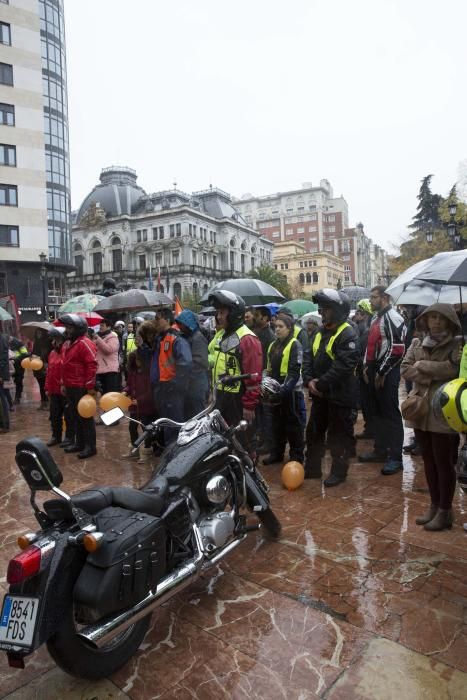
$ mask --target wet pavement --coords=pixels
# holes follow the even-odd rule
[[[380,476],[380,465],[352,463],[346,483],[326,491],[318,481],[308,481],[296,492],[286,492],[281,485],[279,464],[262,469],[270,484],[273,507],[284,527],[280,541],[274,543],[255,533],[217,567],[154,614],[149,632],[135,657],[113,677],[101,682],[79,681],[58,670],[44,648],[26,659],[25,671],[9,669],[4,654],[0,654],[0,697],[19,699],[117,700],[251,698],[306,700],[310,698],[385,700],[465,700],[467,696],[467,535],[461,527],[467,519],[467,496],[457,489],[454,506],[456,520],[452,530],[429,534],[414,522],[430,503],[420,458],[405,457],[403,474]],[[14,463],[15,442],[29,434],[49,439],[48,413],[36,410],[38,403],[29,377],[26,400],[12,415],[12,432],[0,436],[3,487],[0,502],[0,593],[6,592],[5,576],[8,559],[17,552],[16,535],[37,528],[29,507],[29,492]],[[96,484],[141,486],[152,468],[119,459],[128,446],[127,425],[110,427],[98,426],[98,456],[83,462],[56,447],[51,450],[64,473],[63,489],[71,493]],[[360,452],[371,446],[362,441]]]

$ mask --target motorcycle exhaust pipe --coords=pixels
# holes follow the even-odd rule
[[[201,535],[195,526],[195,536],[197,541],[198,551],[196,557],[174,571],[161,581],[154,592],[150,592],[145,598],[134,606],[113,617],[78,630],[77,635],[92,646],[99,648],[104,646],[112,639],[146,616],[152,613],[154,609],[166,602],[196,580],[204,570],[218,561],[235,548],[244,538],[237,539],[227,545],[210,560],[208,559],[202,564],[204,558]]]

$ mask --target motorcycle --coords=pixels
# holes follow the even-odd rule
[[[45,444],[36,437],[21,440],[16,446],[16,462],[31,491],[30,501],[40,528],[38,532],[21,535],[17,540],[22,551],[9,562],[7,577],[9,592],[4,598],[0,621],[0,649],[6,651],[10,667],[24,668],[24,659],[44,643],[57,665],[67,673],[81,678],[98,679],[111,675],[135,654],[148,629],[152,612],[233,551],[252,532],[263,526],[272,537],[279,537],[281,526],[270,506],[268,487],[240,439],[248,424],[243,420],[236,426],[229,426],[215,407],[215,390],[213,401],[206,409],[183,424],[163,418],[146,427],[134,448],[164,427],[179,430],[177,438],[163,453],[153,475],[141,489],[105,486],[70,495],[59,489],[64,478]],[[108,425],[124,417],[122,409],[115,408],[102,415],[103,422]],[[52,491],[56,497],[37,505],[36,494],[40,491]],[[224,377],[221,382],[232,383],[253,375]],[[253,523],[248,521],[244,509],[249,509],[257,518]]]

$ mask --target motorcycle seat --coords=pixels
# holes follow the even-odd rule
[[[144,493],[148,493],[158,495],[164,499],[169,492],[169,481],[165,476],[157,475],[153,478],[143,486],[142,490]]]
[[[127,487],[111,487],[105,486],[84,491],[71,497],[72,504],[90,515],[95,515],[105,508],[111,506],[118,506],[132,511],[145,513],[157,517],[163,512],[166,504],[165,499],[157,494],[146,493],[139,490]],[[60,511],[61,517],[65,517],[64,508],[68,510],[67,516],[71,517],[71,511],[67,501],[54,499],[44,502],[43,506],[49,517],[56,517]]]

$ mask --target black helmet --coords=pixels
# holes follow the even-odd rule
[[[53,327],[47,331],[49,336],[52,340],[57,339],[64,339],[65,328],[63,327]]]
[[[81,316],[75,313],[68,313],[59,317],[59,321],[65,326],[70,326],[73,330],[73,336],[77,337],[86,334],[88,329],[88,325],[85,319]]]
[[[330,308],[333,312],[332,323],[342,323],[347,319],[350,312],[351,306],[348,296],[343,291],[327,288],[318,290],[312,297],[313,302],[317,304],[319,308]]]
[[[228,290],[219,289],[212,292],[208,298],[208,305],[218,309],[224,307],[229,308],[228,323],[228,330],[234,331],[244,323],[245,303],[242,297]]]

